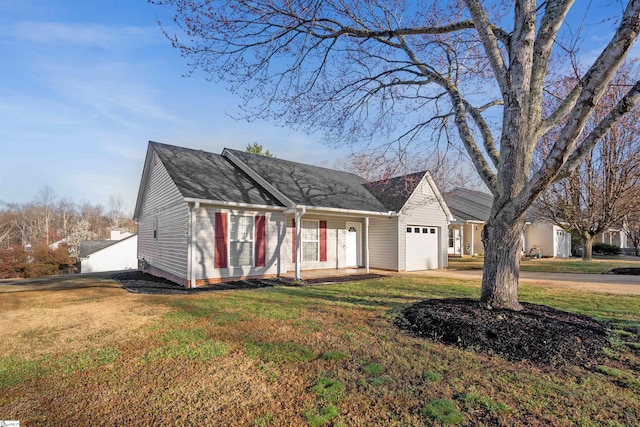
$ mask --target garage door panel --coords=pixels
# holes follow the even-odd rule
[[[414,271],[432,269],[439,269],[438,259],[439,249],[439,231],[437,227],[428,226],[408,225],[406,232],[406,271]]]

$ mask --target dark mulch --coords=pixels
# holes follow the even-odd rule
[[[139,271],[134,270],[121,273],[112,274],[112,278],[121,282],[124,288],[130,292],[134,293],[157,294],[194,294],[225,290],[255,289],[281,285],[296,286],[302,286],[329,283],[335,283],[351,281],[364,280],[383,277],[385,276],[374,274],[365,274],[346,276],[340,276],[312,279],[301,282],[296,282],[290,279],[281,278],[265,279],[248,279],[244,280],[223,282],[215,284],[200,286],[194,289],[187,289],[183,286],[164,278],[158,277]]]
[[[601,364],[603,355],[602,350],[608,343],[608,331],[605,325],[589,317],[557,310],[546,306],[524,303],[522,311],[516,312],[505,310],[488,310],[482,307],[477,300],[448,298],[426,300],[405,308],[396,322],[399,326],[435,341],[464,348],[472,348],[478,351],[493,355],[499,355],[511,361],[527,360],[537,364],[552,365],[562,365],[567,364],[590,367]]]
[[[622,275],[640,275],[640,268],[615,268],[611,270],[610,269],[610,273]]]
[[[112,275],[113,279],[120,281],[125,289],[133,293],[158,294],[196,294],[222,290],[245,289],[254,289],[272,286],[279,283],[276,279],[253,279],[238,281],[227,282],[210,285],[201,286],[194,289],[187,289],[183,286],[164,278],[157,277],[140,271],[132,271]]]

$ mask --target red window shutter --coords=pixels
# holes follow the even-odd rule
[[[321,262],[327,262],[327,235],[326,231],[327,221],[319,221],[320,245],[320,253],[319,257]]]
[[[216,268],[227,268],[228,264],[227,259],[227,232],[228,228],[227,221],[227,214],[225,213],[215,212],[215,243],[214,266]]]
[[[296,261],[296,224],[295,217],[292,221],[293,228],[292,231],[292,262],[295,263]]]
[[[255,217],[255,234],[256,232],[255,241],[255,266],[265,266],[266,262],[266,218],[263,214]]]

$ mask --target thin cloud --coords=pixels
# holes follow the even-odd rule
[[[139,45],[158,41],[158,29],[154,27],[120,26],[110,26],[92,23],[82,24],[55,22],[22,21],[12,26],[6,33],[16,39],[40,45],[56,45],[113,48],[134,44]]]

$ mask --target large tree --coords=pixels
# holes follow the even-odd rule
[[[624,221],[623,225],[623,229],[627,237],[628,241],[632,244],[635,249],[635,255],[640,257],[640,188],[636,197],[636,203],[633,210],[629,212]]]
[[[632,83],[622,100],[584,136],[583,131],[607,85],[637,39],[640,28],[640,0],[627,0],[620,14],[605,23],[611,28],[610,40],[590,66],[581,68],[570,53],[576,42],[574,27],[562,26],[574,1],[567,0],[484,2],[480,0],[422,1],[384,0],[238,0],[234,1],[178,0],[157,0],[152,3],[171,5],[179,34],[165,33],[190,61],[194,69],[201,69],[219,79],[228,81],[245,96],[246,107],[258,117],[270,117],[312,130],[323,128],[330,139],[350,142],[389,135],[399,129],[396,141],[416,141],[433,123],[451,120],[477,171],[495,198],[483,235],[485,258],[481,300],[485,307],[521,309],[517,294],[520,254],[527,207],[558,177],[575,169],[596,142],[639,100],[640,80]],[[552,113],[543,115],[543,98],[553,95],[550,84],[569,74],[577,83]],[[561,124],[561,128],[544,162],[538,167],[531,160],[541,137]],[[492,133],[492,121],[497,122],[497,132]]]
[[[589,262],[592,258],[592,245],[597,236],[613,227],[619,228],[623,226],[628,215],[638,208],[640,192],[640,104],[619,120],[597,143],[587,154],[583,162],[569,176],[551,184],[548,190],[543,193],[535,204],[535,211],[541,218],[555,223],[573,234],[581,237],[583,244],[583,259]],[[627,84],[640,74],[637,64],[628,62],[619,70],[586,127],[589,130],[602,121],[608,112],[617,105],[628,89]],[[547,146],[543,144],[540,148],[540,156],[544,158],[544,152]]]

